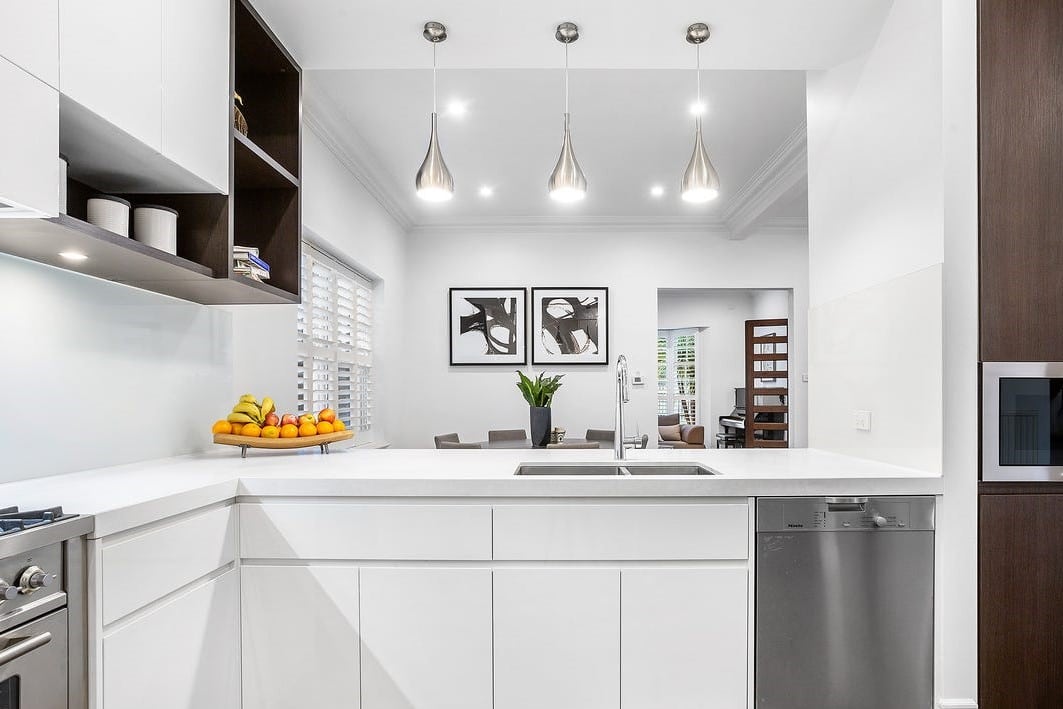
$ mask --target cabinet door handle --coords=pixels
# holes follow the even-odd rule
[[[51,632],[45,632],[40,634],[18,642],[0,651],[0,666],[1,666],[21,657],[47,644],[52,640],[52,636]]]

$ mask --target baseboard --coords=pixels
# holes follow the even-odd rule
[[[978,705],[976,701],[971,699],[939,699],[937,704],[938,709],[978,709]]]

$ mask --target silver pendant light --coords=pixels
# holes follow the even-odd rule
[[[584,174],[572,150],[570,131],[569,96],[569,71],[568,46],[579,39],[578,26],[570,22],[565,22],[558,25],[555,38],[565,46],[565,102],[563,142],[561,152],[548,183],[550,197],[559,202],[573,202],[581,200],[586,196],[587,182]]]
[[[437,202],[451,200],[454,189],[452,176],[444,161],[439,145],[437,131],[436,49],[438,44],[447,39],[447,28],[441,23],[432,21],[425,24],[423,35],[432,45],[433,57],[433,104],[431,116],[431,130],[428,150],[423,162],[417,173],[415,183],[418,196],[423,200]]]
[[[718,197],[720,185],[719,176],[711,162],[702,138],[701,115],[700,47],[710,36],[709,27],[704,23],[694,23],[687,28],[686,41],[695,45],[697,58],[696,63],[697,87],[697,114],[695,120],[695,142],[694,151],[683,176],[681,194],[683,200],[692,203],[705,203]]]

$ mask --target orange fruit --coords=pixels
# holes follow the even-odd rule
[[[317,435],[317,428],[315,424],[306,422],[301,424],[298,431],[300,437],[305,437]]]
[[[295,438],[299,436],[299,428],[294,424],[285,424],[280,429],[280,438]]]
[[[236,423],[231,424],[231,433],[234,435],[241,435],[244,424]]]
[[[333,424],[327,421],[322,421],[317,424],[316,430],[318,435],[330,434],[334,432]]]
[[[232,431],[232,424],[225,420],[217,420],[212,427],[212,434],[230,434]]]
[[[335,421],[336,417],[336,413],[333,409],[329,408],[325,408],[319,412],[318,416],[318,420],[323,422],[327,422],[331,423]]]
[[[261,431],[261,438],[278,438],[280,434],[280,429],[276,426],[264,426]]]
[[[337,418],[333,423],[334,432],[341,432],[346,430],[346,426],[343,421]]]
[[[240,435],[252,437],[260,437],[262,430],[256,423],[249,423],[243,425]]]

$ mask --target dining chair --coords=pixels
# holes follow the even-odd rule
[[[488,442],[505,441],[518,441],[527,439],[527,434],[525,430],[521,429],[511,429],[507,430],[492,430],[488,431]]]
[[[586,429],[585,439],[589,441],[600,441],[613,442],[615,438],[615,434],[614,430],[596,429]]]
[[[443,447],[441,444],[445,442],[448,443],[459,443],[459,437],[457,433],[450,433],[448,434],[443,434],[434,436],[435,447],[439,449]]]
[[[581,443],[563,443],[551,443],[546,446],[549,449],[600,449],[600,444],[591,442]]]
[[[481,449],[482,445],[479,443],[464,443],[453,441],[441,441],[438,446],[441,449]]]

